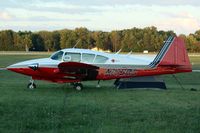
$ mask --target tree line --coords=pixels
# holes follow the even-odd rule
[[[172,31],[167,31],[157,30],[157,28],[152,26],[153,27],[139,28],[135,28],[122,30],[118,30],[109,32],[97,31],[91,31],[86,28],[77,28],[73,30],[67,29],[60,30],[49,32],[51,31],[38,31],[40,32],[22,31],[17,32],[10,30],[6,30],[0,31],[0,51],[56,51],[65,48],[73,48],[76,44],[76,48],[83,48],[90,49],[94,47],[105,50],[109,50],[115,52],[121,49],[124,52],[131,52],[129,51],[137,52],[141,52],[145,50],[152,52],[156,52],[160,50],[164,41],[168,36],[173,35],[177,35]],[[200,52],[200,29],[193,34],[187,36],[183,34],[180,35],[185,41],[189,52]]]

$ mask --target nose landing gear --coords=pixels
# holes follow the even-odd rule
[[[31,79],[29,85],[28,83],[27,88],[31,89],[35,89],[36,88],[36,84],[35,84],[33,79]]]

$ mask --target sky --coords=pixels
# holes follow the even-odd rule
[[[134,27],[141,28],[152,26],[156,26],[160,30],[172,30],[179,34],[185,34],[194,33],[195,31],[200,29],[200,2],[197,0],[166,0],[168,1],[160,0],[0,0],[0,30],[11,29],[15,31],[24,30],[38,31],[43,30],[49,30],[72,29],[79,27],[85,27],[91,30],[96,30],[109,31],[116,30],[129,29]]]

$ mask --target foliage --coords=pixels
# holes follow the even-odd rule
[[[135,52],[141,52],[147,50],[151,52],[155,52],[159,51],[162,46],[163,42],[168,36],[173,35],[177,35],[172,31],[159,31],[156,27],[152,26],[153,27],[147,27],[142,29],[140,28],[135,28],[108,32],[98,31],[90,31],[86,28],[81,27],[74,30],[65,29],[56,31],[42,31],[38,32],[24,31],[15,32],[11,30],[0,31],[0,50],[9,51],[7,50],[36,51],[54,51],[65,48],[73,48],[71,47],[84,48],[89,49],[95,47],[105,50],[109,50],[115,52],[119,51],[121,48],[121,51],[128,52],[132,51]],[[187,45],[188,52],[200,52],[200,29],[193,34],[187,35],[189,36],[184,35],[180,35],[185,41]]]

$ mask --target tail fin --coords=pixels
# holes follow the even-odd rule
[[[153,68],[156,67],[175,67],[179,69],[187,71],[191,71],[192,69],[189,59],[186,49],[186,47],[183,39],[182,38],[170,36],[165,42],[162,48],[159,53],[153,61],[148,65]]]

